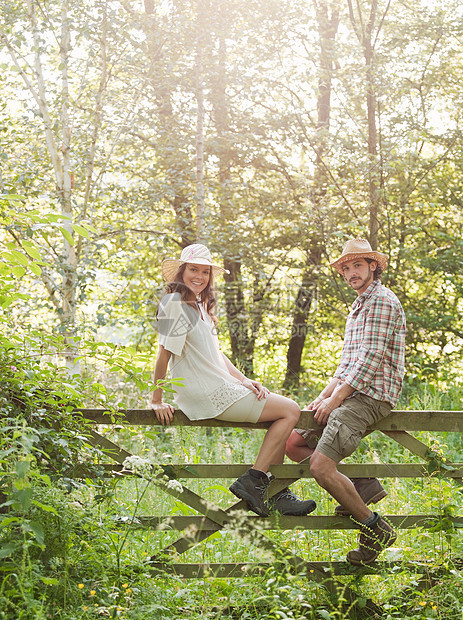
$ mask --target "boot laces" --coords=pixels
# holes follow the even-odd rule
[[[295,501],[302,501],[288,488],[286,488],[279,492],[274,498],[275,499],[285,499]]]

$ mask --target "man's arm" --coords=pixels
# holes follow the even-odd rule
[[[340,382],[335,376],[335,380],[338,384],[328,397],[324,397],[315,409],[314,420],[322,426],[326,423],[331,412],[336,408],[349,396],[356,391],[370,385],[383,359],[389,343],[395,329],[396,308],[388,299],[381,297],[372,303],[367,316],[362,342],[359,349],[358,359],[344,380]]]
[[[349,385],[336,379],[337,385],[330,395],[322,399],[318,405],[314,415],[314,420],[320,425],[325,425],[332,411],[336,408],[349,396],[356,390]]]
[[[330,382],[314,400],[305,408],[306,410],[317,411],[322,401],[327,398],[330,397],[338,385],[340,380],[334,377]]]

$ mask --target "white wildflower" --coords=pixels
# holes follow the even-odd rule
[[[172,490],[179,492],[183,492],[183,488],[181,483],[177,480],[174,480],[172,479],[167,482],[167,487]]]
[[[199,531],[197,526],[193,524],[192,524],[183,530],[184,537],[193,539],[194,538],[195,538]]]
[[[395,547],[391,547],[386,550],[385,551],[385,557],[387,557],[387,560],[393,562],[397,561],[401,561],[403,558],[403,549]]]
[[[148,460],[135,455],[128,457],[124,460],[123,465],[124,468],[140,475],[148,475],[151,471],[152,465]]]

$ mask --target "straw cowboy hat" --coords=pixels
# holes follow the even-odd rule
[[[342,275],[342,264],[348,261],[360,258],[368,258],[377,262],[380,267],[384,270],[387,264],[387,257],[385,254],[372,250],[370,243],[364,239],[353,239],[346,242],[343,249],[341,256],[330,264]]]
[[[165,259],[162,264],[161,269],[163,276],[167,282],[172,282],[177,272],[181,265],[187,263],[205,265],[210,266],[214,277],[228,271],[220,266],[213,264],[210,252],[208,248],[202,244],[193,244],[185,247],[182,251],[180,259]]]

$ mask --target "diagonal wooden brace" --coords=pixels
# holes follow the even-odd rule
[[[428,446],[405,431],[388,431],[384,430],[380,432],[382,432],[410,451],[412,453],[422,458],[426,458],[430,450]]]

